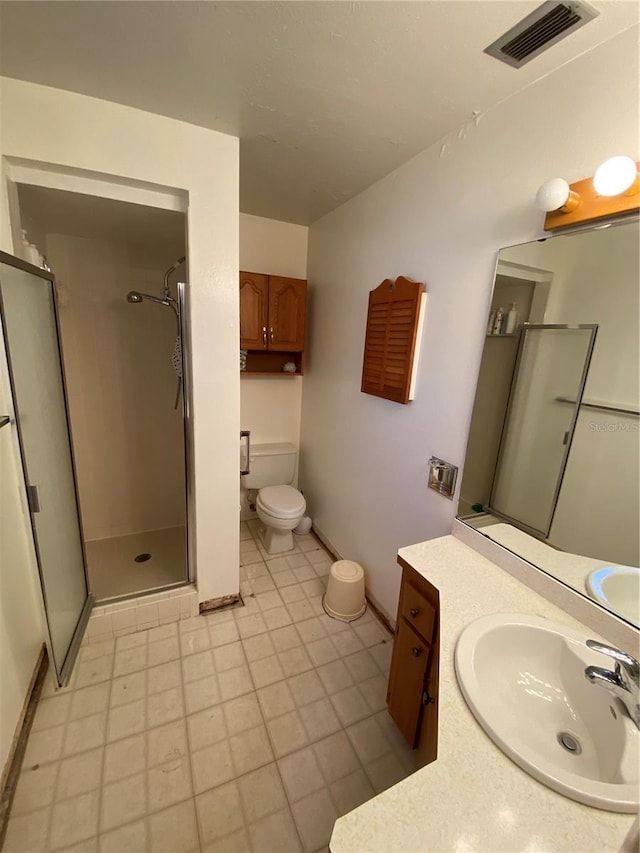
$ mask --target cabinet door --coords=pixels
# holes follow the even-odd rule
[[[269,276],[269,349],[278,351],[297,352],[303,351],[305,345],[306,281],[297,279]]]
[[[268,325],[268,276],[261,274],[245,272],[240,272],[240,348],[244,349],[257,350],[267,349]]]
[[[400,620],[398,630],[395,638],[388,693],[388,710],[410,747],[414,747],[418,737],[420,720],[422,715],[424,682],[428,664],[430,647],[409,628],[404,621]]]

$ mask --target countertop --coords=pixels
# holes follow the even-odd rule
[[[586,633],[595,633],[451,535],[400,549],[399,555],[439,590],[441,614],[438,759],[336,821],[330,844],[331,853],[399,852],[460,853],[507,851],[599,851],[619,851],[633,822],[633,816],[595,809],[570,800],[539,783],[513,763],[484,733],[468,708],[457,685],[453,655],[458,636],[468,623],[487,614],[513,612],[539,615]]]

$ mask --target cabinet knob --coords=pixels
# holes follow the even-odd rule
[[[411,608],[410,611],[410,615],[414,618],[416,618],[419,614],[419,610],[416,608]]]
[[[413,647],[412,649],[412,653],[415,658],[419,657],[422,653],[422,649],[421,649],[417,647]]]
[[[267,329],[265,325],[262,329],[262,335],[263,343],[266,347],[267,341]]]
[[[273,343],[274,337],[274,332],[273,327],[271,327],[270,332],[270,342]]]

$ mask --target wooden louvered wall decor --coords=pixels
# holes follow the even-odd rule
[[[423,293],[425,289],[424,284],[411,281],[401,276],[394,282],[388,278],[369,294],[369,298],[361,392],[405,404],[409,402],[416,345]]]

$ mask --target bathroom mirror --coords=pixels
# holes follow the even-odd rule
[[[499,254],[467,449],[457,517],[486,536],[635,625],[640,626],[640,397],[640,268],[640,232],[637,217],[503,249]]]

